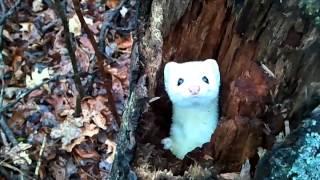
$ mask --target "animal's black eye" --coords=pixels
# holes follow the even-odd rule
[[[177,84],[179,86],[185,81],[181,78],[179,78]]]
[[[209,84],[209,81],[207,77],[205,76],[203,76],[202,79],[205,83]]]

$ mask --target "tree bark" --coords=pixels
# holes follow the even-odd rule
[[[320,137],[319,133],[320,125],[319,121],[320,119],[320,107],[316,108],[309,118],[305,119],[301,124],[292,134],[288,135],[283,143],[275,144],[273,149],[263,156],[258,165],[255,177],[255,179],[259,180],[276,179],[320,179],[319,169],[320,165]]]
[[[151,169],[174,169],[172,165],[179,161],[161,150],[160,139],[168,135],[170,124],[170,104],[163,85],[163,65],[170,61],[182,62],[212,58],[217,59],[220,69],[222,80],[221,96],[220,100],[221,108],[221,120],[210,144],[200,151],[200,155],[191,156],[193,160],[200,161],[204,159],[209,160],[218,172],[231,171],[239,171],[246,158],[253,162],[257,156],[257,150],[259,146],[269,149],[272,147],[276,135],[283,130],[285,120],[289,120],[291,128],[295,128],[301,122],[303,115],[307,114],[319,104],[319,96],[314,93],[318,87],[313,84],[320,81],[320,48],[319,31],[316,26],[315,16],[308,13],[303,0],[292,0],[282,1],[266,0],[262,1],[250,0],[241,1],[219,0],[145,0],[139,6],[141,23],[137,33],[138,35],[133,53],[137,53],[137,62],[141,65],[139,69],[133,69],[133,73],[138,70],[146,75],[146,89],[149,98],[159,96],[160,100],[150,103],[144,101],[138,108],[143,107],[143,114],[140,120],[136,135],[137,141],[137,152],[134,160],[136,168],[140,166],[143,159],[152,165]],[[148,143],[153,145],[152,150],[147,153],[151,156],[146,159],[146,153],[139,157],[140,148]],[[181,173],[189,167],[182,164],[177,172]],[[157,163],[151,160],[156,155],[161,160]],[[122,119],[124,123],[129,120],[125,114]],[[256,162],[251,165],[254,170]],[[131,94],[135,93],[133,88]]]

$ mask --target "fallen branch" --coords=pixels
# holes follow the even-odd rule
[[[0,124],[1,128],[6,136],[13,145],[17,145],[18,143],[14,135],[14,134],[7,124],[7,122],[6,122],[4,117],[2,113],[0,113]],[[1,95],[0,107],[2,110],[4,95],[3,97],[4,93],[4,87],[5,89],[4,80],[4,71],[2,67],[1,69],[1,82],[2,80]],[[0,53],[0,56],[2,56],[2,53]]]
[[[8,17],[12,15],[16,10],[19,5],[20,5],[21,1],[22,0],[17,0],[13,6],[5,13],[2,15],[1,14],[0,21],[0,25],[2,26],[4,24]],[[2,11],[4,9],[3,0],[1,0]]]
[[[126,104],[126,108],[123,114],[122,118],[124,123],[121,124],[119,132],[117,136],[116,144],[117,143],[116,153],[114,161],[112,165],[112,169],[110,175],[110,179],[135,179],[137,178],[135,174],[132,170],[130,166],[134,152],[135,143],[135,131],[137,127],[139,119],[145,107],[148,96],[146,86],[146,76],[141,76],[133,90],[131,91]]]
[[[59,0],[55,0],[55,2],[54,4],[57,15],[59,15],[61,19],[64,29],[66,47],[68,50],[70,58],[75,76],[74,80],[80,97],[77,98],[81,100],[84,97],[85,93],[84,89],[81,83],[81,79],[80,78],[78,69],[77,64],[74,47],[73,47],[72,43],[71,34],[69,30],[68,22],[64,9],[64,8],[60,3],[62,2]],[[78,118],[81,114],[81,105],[80,103],[76,103],[75,112],[74,116]]]
[[[17,145],[18,143],[12,131],[7,124],[5,120],[3,115],[0,115],[0,125],[2,129],[6,136],[13,145]]]
[[[109,71],[104,68],[104,59],[105,59],[98,47],[94,37],[93,34],[86,23],[83,17],[80,7],[80,2],[77,0],[72,0],[74,5],[75,11],[80,21],[81,25],[86,33],[88,37],[95,52],[95,53],[97,60],[97,65],[100,72],[102,76],[105,80],[109,80],[111,81],[107,82],[104,81],[104,85],[107,91],[108,101],[109,107],[113,115],[116,120],[118,125],[120,125],[120,118],[117,112],[112,92],[112,75]],[[109,63],[111,63],[110,60]]]
[[[32,92],[37,89],[38,89],[44,85],[45,84],[56,81],[64,79],[74,79],[74,76],[76,75],[58,75],[50,79],[46,80],[44,80],[41,84],[37,85],[30,89],[27,89],[23,94],[16,98],[14,102],[11,103],[6,105],[6,106],[0,108],[0,114],[12,108],[19,102],[27,96]],[[90,73],[84,72],[83,73],[79,73],[79,76],[82,77],[82,76],[85,77],[89,75],[95,75],[93,74],[97,72]]]
[[[0,104],[0,108],[2,108],[3,102],[3,98],[5,85],[4,76],[4,62],[2,54],[3,47],[2,46],[2,41],[3,31],[4,27],[3,26],[9,16],[10,16],[14,13],[21,2],[21,0],[16,1],[14,5],[7,11],[3,0],[0,1],[1,11],[5,14],[1,14],[0,19],[0,71],[1,81],[2,87],[1,85]],[[13,145],[17,145],[18,143],[14,135],[14,134],[7,124],[3,115],[0,112],[0,125],[2,129],[6,136]]]
[[[122,0],[118,6],[117,7],[106,12],[104,19],[104,23],[103,21],[101,29],[99,36],[99,48],[101,52],[104,52],[105,42],[105,37],[108,32],[110,28],[115,28],[112,21],[115,19],[116,15],[119,15],[121,9],[127,0]]]
[[[37,162],[37,165],[35,171],[35,176],[36,178],[39,174],[39,170],[41,165],[41,161],[43,152],[46,145],[46,135],[43,139],[41,147],[39,154],[39,158]]]

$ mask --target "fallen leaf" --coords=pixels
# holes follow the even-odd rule
[[[93,19],[87,17],[83,17],[87,25],[91,26],[92,24],[93,26]]]
[[[21,29],[20,27],[21,34],[22,32],[22,37],[19,38],[28,42],[28,44],[31,44],[35,42],[35,41],[39,41],[41,38],[41,37],[36,28],[34,24],[30,22],[22,22],[24,23],[20,23]]]
[[[120,11],[120,13],[122,17],[123,18],[124,18],[128,11],[128,9],[124,6],[123,6]]]
[[[81,24],[79,19],[77,15],[78,14],[74,14],[72,18],[69,19],[69,30],[72,34],[73,32],[75,36],[77,36],[81,35]]]
[[[115,40],[115,41],[117,45],[118,49],[131,49],[133,42],[132,36],[131,35],[127,37],[122,37],[118,36]]]
[[[88,49],[90,53],[94,53],[94,50],[90,41],[87,36],[81,36],[79,40],[83,47],[84,48]]]
[[[82,134],[81,132],[80,137],[73,141],[73,143],[67,145],[63,145],[62,148],[63,149],[67,151],[67,152],[71,152],[73,148],[77,145],[81,144],[84,140],[85,142],[85,137],[91,137],[99,133],[99,128],[94,124],[85,124],[85,126],[86,127],[82,128]]]
[[[6,154],[8,158],[10,158],[16,166],[17,165],[29,165],[33,162],[32,161],[29,156],[29,155],[26,151],[32,147],[32,145],[25,143],[19,143],[19,144],[11,148],[5,147],[3,154]]]
[[[24,32],[28,32],[32,31],[34,27],[33,23],[29,22],[23,22],[25,23],[20,23],[21,29],[20,27],[20,31]]]
[[[106,106],[108,101],[108,100],[106,97],[102,96],[98,96],[94,98],[89,98],[84,101],[83,104],[83,116],[91,120],[99,127],[105,130],[107,127],[107,121],[112,121],[112,119],[107,119],[105,119],[109,117],[110,118],[110,116],[106,116],[104,115],[109,114],[104,111],[110,112],[109,108]]]
[[[240,175],[239,173],[235,172],[231,173],[225,173],[218,175],[221,176],[223,179],[228,180],[232,180],[239,179]]]
[[[11,117],[9,122],[8,123],[9,127],[12,129],[16,130],[20,130],[23,126],[23,124],[24,124],[29,113],[27,113],[23,111],[14,111],[12,117]]]
[[[81,71],[87,72],[89,69],[90,64],[90,60],[88,54],[83,50],[79,47],[77,47],[75,53],[76,56],[78,61],[80,64]]]
[[[100,159],[100,155],[94,150],[88,151],[89,150],[84,150],[80,148],[74,148],[74,150],[81,158],[85,158],[90,159],[98,160]]]
[[[33,0],[32,5],[32,11],[37,12],[44,10],[43,9],[43,5],[42,0]]]
[[[18,93],[19,95],[20,90],[21,92],[22,90],[21,88],[13,87],[6,87],[4,90],[4,97],[8,99],[13,99]]]
[[[14,41],[12,37],[11,37],[9,32],[5,29],[3,31],[3,37],[6,38],[11,42],[13,42]]]
[[[105,52],[107,55],[108,56],[112,56],[118,48],[117,49],[117,44],[115,43],[110,43],[108,44],[107,44],[105,48]]]
[[[26,80],[26,84],[27,88],[32,88],[36,86],[41,84],[43,81],[43,80],[51,78],[50,77],[50,73],[52,73],[53,72],[48,69],[50,68],[45,68],[41,71],[37,68],[39,67],[35,67],[34,71],[32,72],[31,76],[28,76],[27,74]]]
[[[114,160],[115,155],[116,151],[116,143],[108,139],[106,139],[105,143],[107,146],[107,152],[109,155],[106,160],[107,162],[111,164]]]
[[[118,6],[119,2],[119,0],[107,0],[106,5],[108,7],[111,9],[112,9]]]
[[[106,120],[104,116],[98,111],[93,109],[94,110],[89,111],[85,109],[83,109],[83,114],[84,118],[90,119],[99,127],[105,130],[106,130],[107,126],[106,125]]]

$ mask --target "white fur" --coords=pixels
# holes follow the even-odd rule
[[[205,143],[209,142],[212,134],[216,128],[218,120],[218,100],[220,81],[219,67],[216,61],[212,59],[210,59],[203,61],[195,61],[178,64],[179,63],[171,62],[167,63],[164,70],[164,77],[165,87],[173,106],[173,110],[172,123],[170,131],[170,137],[164,138],[161,143],[164,144],[164,149],[169,149],[178,159],[183,159],[186,154],[197,147],[201,147]],[[193,86],[199,86],[201,91],[196,95],[192,95],[188,89]],[[202,79],[205,75],[209,81],[209,84],[205,83]],[[179,86],[177,85],[179,78],[183,78],[183,83]]]

